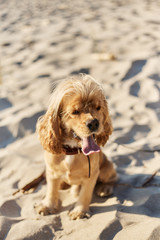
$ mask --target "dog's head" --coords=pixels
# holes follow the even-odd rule
[[[39,135],[41,143],[45,150],[55,154],[60,154],[64,152],[64,145],[68,145],[71,147],[77,147],[82,148],[82,152],[86,155],[91,153],[100,151],[99,146],[103,146],[107,141],[112,132],[112,126],[108,110],[107,102],[101,87],[91,76],[87,75],[83,75],[68,79],[62,82],[57,86],[52,95],[50,104],[46,114],[41,117],[38,121],[37,128]]]

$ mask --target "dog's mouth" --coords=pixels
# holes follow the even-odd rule
[[[87,137],[85,137],[81,138],[74,133],[74,137],[82,141],[82,151],[84,155],[89,155],[93,153],[100,152],[100,148],[97,144],[95,139],[95,135],[94,134]]]
[[[84,155],[89,155],[96,152],[100,152],[100,148],[96,143],[94,138],[92,134],[91,136],[83,138],[82,139],[82,151]]]

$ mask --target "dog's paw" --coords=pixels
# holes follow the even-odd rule
[[[51,206],[47,206],[42,203],[38,205],[36,205],[35,203],[34,208],[36,212],[37,213],[43,216],[50,215],[51,214],[55,214],[57,211],[57,209],[52,206],[51,208]]]
[[[105,183],[99,183],[98,185],[97,183],[96,190],[96,195],[102,197],[107,197],[113,194],[113,186]]]
[[[90,218],[91,215],[89,211],[84,211],[80,209],[82,208],[76,207],[68,213],[69,216],[71,220],[73,220],[85,218]]]

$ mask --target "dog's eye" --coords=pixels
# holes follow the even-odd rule
[[[102,108],[99,106],[95,109],[98,111]]]
[[[73,115],[77,115],[81,113],[77,110],[75,110],[72,112]]]

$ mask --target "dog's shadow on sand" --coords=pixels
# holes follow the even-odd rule
[[[128,213],[132,214],[143,215],[156,218],[160,218],[160,176],[156,176],[156,174],[150,175],[152,174],[137,174],[129,175],[124,172],[122,175],[122,170],[118,181],[114,187],[114,192],[112,196],[108,197],[100,198],[94,194],[92,199],[93,207],[91,204],[91,210],[93,214],[99,214],[105,212],[115,211],[118,213]],[[112,198],[114,198],[114,204],[111,206]],[[108,206],[107,202],[110,197],[110,201]],[[101,202],[103,206],[100,206]],[[107,203],[104,205],[105,201]],[[115,203],[116,200],[116,205]],[[97,202],[97,207],[96,205]]]
[[[111,196],[107,197],[100,197],[96,195],[95,191],[94,191],[92,199],[90,206],[91,213],[92,215],[99,214],[106,212],[111,212],[113,211],[134,214],[143,215],[160,218],[160,176],[155,176],[148,174],[135,174],[131,175],[127,174],[121,170],[121,173],[119,173],[119,178],[118,182],[114,185],[114,192]],[[70,211],[74,206],[77,200],[71,201],[73,202],[61,207],[61,211]],[[112,205],[112,198],[114,199]],[[65,189],[61,191],[66,191]],[[69,192],[66,194],[70,194]]]
[[[106,226],[101,233],[99,237],[100,240],[105,240],[107,235],[107,240],[112,240],[117,233],[123,229],[124,220],[126,225],[130,225],[139,222],[143,221],[146,216],[147,220],[149,217],[154,218],[160,218],[160,176],[155,176],[147,174],[138,174],[128,175],[121,172],[119,180],[115,186],[113,195],[108,198],[100,198],[94,194],[92,200],[91,209],[92,215],[110,212],[114,212],[115,216],[111,222],[107,223],[106,219]],[[113,205],[112,202],[112,197],[113,199]]]

